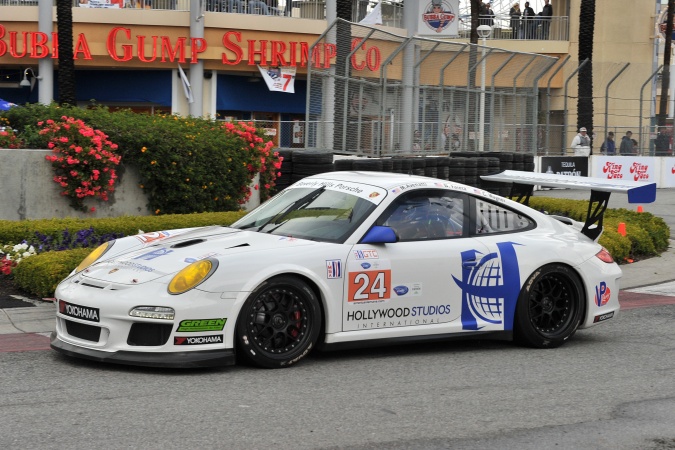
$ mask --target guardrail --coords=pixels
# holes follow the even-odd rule
[[[510,16],[506,15],[497,15],[493,17],[485,17],[479,19],[479,25],[487,25],[491,26],[493,31],[487,39],[492,40],[516,39],[517,40],[540,40],[563,41],[569,40],[569,17],[565,16],[559,16],[551,17],[549,21],[539,16],[528,19],[511,20]],[[471,23],[471,17],[466,15],[461,15],[459,25],[459,34],[461,38],[469,38]]]

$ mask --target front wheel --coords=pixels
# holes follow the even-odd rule
[[[295,277],[281,276],[266,281],[253,291],[242,307],[236,328],[237,342],[237,350],[245,359],[258,366],[266,368],[281,368],[293,365],[309,353],[316,343],[320,332],[322,319],[319,302],[312,289],[305,283]]]
[[[584,308],[585,295],[581,281],[576,273],[569,267],[558,264],[550,264],[537,269],[527,280],[519,296],[516,308],[515,327],[515,338],[519,343],[538,348],[552,348],[560,346],[575,333],[581,321]]]

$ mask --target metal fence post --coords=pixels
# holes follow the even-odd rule
[[[567,97],[568,99],[567,93],[569,81],[575,76],[578,72],[589,60],[587,57],[574,71],[570,74],[565,83],[564,94],[564,109],[563,107],[564,115],[564,124],[562,132],[561,150],[561,154],[564,155],[566,154],[566,145],[565,147],[566,139],[565,134],[567,130],[568,124]]]
[[[639,144],[641,149],[642,143],[642,111],[643,105],[642,107],[644,89],[647,84],[660,72],[664,65],[660,65],[655,72],[653,72],[651,76],[644,83],[641,88],[640,94],[639,109],[639,131],[638,129],[639,137]]]

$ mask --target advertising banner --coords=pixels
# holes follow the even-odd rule
[[[430,35],[444,37],[457,37],[459,33],[459,0],[421,0],[418,4],[418,20],[417,31],[419,35]]]
[[[294,84],[296,72],[296,67],[272,67],[264,68],[258,65],[259,70],[269,89],[271,91],[290,93],[294,93]]]
[[[661,182],[658,187],[667,188],[671,188],[675,187],[675,157],[669,157],[667,158],[662,158],[661,163]]]
[[[608,179],[617,179],[633,181],[652,182],[658,182],[659,173],[657,169],[658,164],[657,159],[652,157],[628,156],[594,156],[593,161],[593,176]]]
[[[540,172],[545,173],[561,175],[582,176],[589,176],[589,166],[587,157],[579,156],[545,156],[541,158]]]

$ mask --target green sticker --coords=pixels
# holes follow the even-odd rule
[[[179,332],[193,332],[216,331],[222,331],[225,325],[227,318],[223,318],[221,319],[208,319],[194,320],[190,319],[181,321],[176,331]]]

